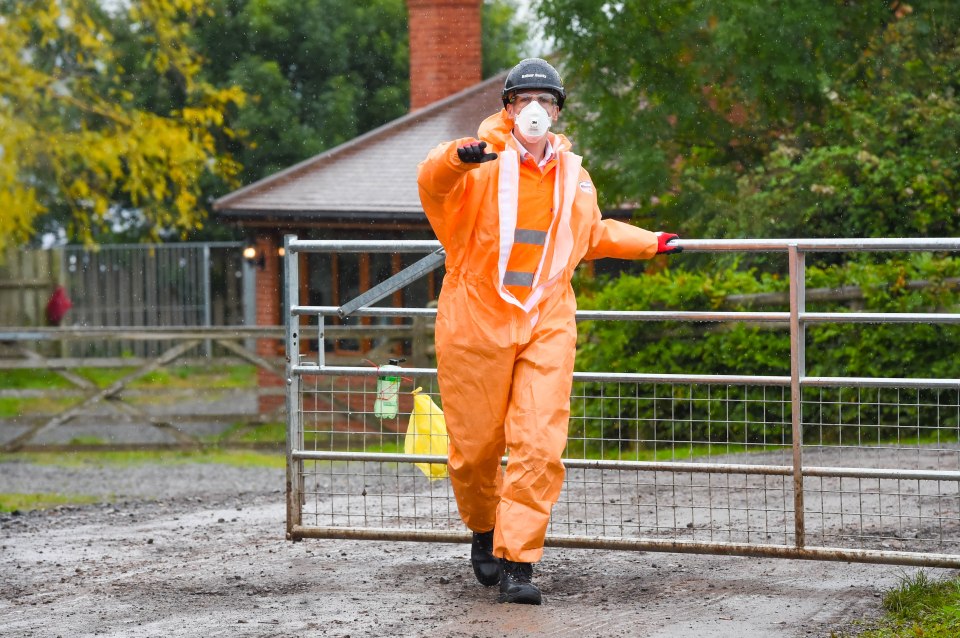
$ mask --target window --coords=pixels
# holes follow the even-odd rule
[[[420,254],[350,253],[312,253],[303,255],[307,263],[300,266],[307,275],[302,284],[301,296],[309,305],[326,306],[340,306],[422,258]],[[439,269],[375,303],[374,307],[424,307],[438,296],[441,273]],[[327,341],[326,351],[338,355],[362,355],[374,348],[388,345],[389,337],[378,338],[374,335],[365,335],[364,338],[340,338]],[[402,325],[410,323],[409,319],[398,317],[327,317],[328,324],[349,326],[366,325]],[[391,354],[402,354],[409,347],[409,343],[397,343]],[[320,344],[313,340],[308,343],[311,350],[316,351]]]

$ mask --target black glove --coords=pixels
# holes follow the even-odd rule
[[[679,239],[678,235],[676,234],[661,232],[657,232],[658,247],[657,248],[657,254],[673,254],[682,252],[683,248],[679,246],[674,246],[669,243],[675,239]]]
[[[457,148],[457,153],[461,162],[466,163],[481,163],[494,160],[499,156],[495,153],[484,153],[487,142],[473,140],[473,141],[467,142]]]

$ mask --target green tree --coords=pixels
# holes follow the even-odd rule
[[[531,35],[528,25],[516,20],[517,6],[515,0],[484,0],[482,7],[482,72],[484,79],[512,67],[521,59],[527,55],[528,47],[527,42]]]
[[[738,173],[730,168],[691,164],[681,172],[682,185],[670,206],[676,216],[684,209],[698,209],[704,233],[715,236],[956,236],[960,231],[958,176],[960,172],[960,103],[957,96],[960,91],[960,20],[935,22],[929,14],[893,22],[870,42],[865,53],[827,88],[820,122],[805,122],[781,133],[773,150],[754,168]],[[696,188],[708,182],[706,174],[721,175],[728,189]]]
[[[404,0],[377,0],[362,3],[339,0],[213,0],[211,13],[196,24],[196,47],[209,59],[203,74],[211,83],[238,83],[250,95],[247,102],[230,121],[237,130],[244,130],[244,140],[236,145],[238,158],[244,167],[243,181],[251,181],[280,170],[324,149],[343,142],[405,112],[408,57]]]
[[[202,60],[186,45],[192,19],[205,10],[201,0],[163,0],[121,3],[109,12],[97,3],[75,0],[54,2],[2,0],[0,4],[0,205],[0,245],[29,238],[46,217],[68,230],[69,236],[90,243],[100,231],[107,231],[125,213],[134,213],[148,235],[155,238],[166,232],[183,233],[202,225],[201,180],[206,175],[230,181],[239,169],[221,143],[232,134],[224,124],[224,111],[243,102],[243,92],[232,86],[217,88],[199,77]],[[161,100],[147,100],[130,88],[142,86],[135,75],[145,69],[155,78]],[[141,55],[134,66],[124,65],[118,41],[135,43]]]
[[[796,173],[800,160],[828,168],[835,158],[831,150],[805,157],[806,149],[845,145],[856,157],[868,132],[892,159],[898,144],[912,144],[918,158],[948,146],[955,127],[949,114],[956,85],[955,67],[941,68],[946,57],[955,56],[960,10],[954,1],[932,0],[920,3],[831,0],[797,0],[760,3],[744,0],[586,2],[582,0],[541,0],[540,7],[562,51],[567,78],[586,109],[571,108],[567,118],[578,145],[586,154],[604,195],[615,203],[635,204],[647,222],[673,226],[688,234],[734,231],[720,221],[723,216],[737,215],[736,232],[771,234],[828,232],[876,234],[862,224],[877,214],[882,191],[914,178],[904,176],[875,181],[875,190],[867,199],[856,214],[838,204],[829,225],[811,215],[792,214],[797,223],[784,223],[778,207],[795,195],[779,187],[792,180],[799,184]],[[943,106],[926,105],[937,121],[919,137],[897,133],[897,128],[923,129],[924,123],[903,116],[935,91]],[[906,80],[912,97],[907,99],[896,90]],[[875,232],[891,232],[896,226],[880,224]],[[830,181],[807,181],[806,185],[830,186]],[[934,200],[951,195],[949,189],[940,189]],[[943,206],[929,216],[942,220]],[[942,123],[947,128],[938,136],[932,133]],[[937,224],[915,225],[936,232]],[[770,206],[757,208],[764,196]]]
[[[239,83],[251,98],[230,121],[235,129],[245,131],[245,139],[236,144],[236,153],[244,167],[244,182],[259,179],[401,116],[409,111],[409,53],[406,4],[404,0],[372,0],[364,3],[347,0],[214,0],[212,13],[197,24],[197,47],[209,61],[204,72],[210,82]],[[484,73],[491,74],[515,62],[527,31],[513,21],[514,4],[507,0],[487,0],[483,6]]]

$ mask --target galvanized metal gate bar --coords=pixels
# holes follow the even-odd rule
[[[292,372],[293,368],[299,364],[300,340],[300,316],[291,314],[286,320],[285,351],[287,373],[285,379],[287,390],[285,399],[287,419],[287,467],[286,480],[288,537],[295,538],[288,532],[302,523],[303,487],[303,461],[295,457],[295,453],[304,448],[303,429],[300,419],[300,407],[299,403],[301,376]],[[299,260],[286,258],[284,272],[284,296],[287,301],[287,308],[291,308],[291,301],[299,299]],[[284,238],[285,256],[294,254],[291,245],[293,238],[289,235]],[[320,357],[324,353],[321,346]]]
[[[558,503],[546,543],[551,546],[726,554],[951,567],[960,567],[960,423],[952,426],[954,412],[960,420],[960,379],[920,379],[805,376],[805,330],[807,323],[960,323],[960,315],[945,313],[806,313],[805,256],[807,252],[960,250],[960,239],[680,240],[685,251],[772,251],[788,253],[790,312],[580,311],[577,320],[656,321],[750,321],[790,325],[790,376],[686,375],[575,373],[575,400],[593,408],[570,420],[585,428],[591,422],[654,426],[649,443],[670,453],[670,460],[565,458],[568,491],[578,500]],[[448,484],[430,482],[411,466],[446,463],[446,457],[378,449],[378,444],[402,441],[402,422],[380,423],[369,416],[376,370],[368,367],[326,367],[322,347],[314,360],[300,360],[298,337],[305,328],[324,338],[324,317],[338,315],[337,307],[299,305],[295,263],[298,251],[397,252],[436,251],[438,242],[329,242],[286,239],[288,322],[288,534],[290,538],[342,538],[464,542],[470,539],[458,521]],[[728,450],[744,463],[694,456],[694,423],[727,428],[727,438],[714,442],[712,433],[702,444]],[[879,441],[834,444],[829,437],[879,436],[885,427],[897,433],[936,432],[936,444]],[[357,317],[434,317],[434,309],[364,308],[361,299],[350,308]],[[880,413],[886,405],[917,414],[918,424],[885,423]],[[404,373],[436,396],[434,368],[407,368]],[[654,416],[623,417],[622,412],[643,404]],[[846,409],[858,413],[853,425],[829,414]],[[762,440],[733,439],[734,430],[745,435],[758,425]],[[922,410],[937,413],[933,425],[919,423]],[[588,439],[572,431],[570,447]],[[804,465],[805,450],[822,462]],[[821,415],[804,419],[805,405]],[[780,440],[773,437],[781,424],[786,427]],[[789,423],[775,415],[789,411]],[[666,425],[666,440],[655,429]],[[876,412],[876,422],[860,415]],[[607,440],[589,439],[603,448]],[[806,436],[804,426],[819,428]],[[766,542],[774,534],[781,542]]]
[[[803,434],[801,381],[805,374],[805,326],[801,317],[805,310],[805,256],[798,249],[795,243],[788,247],[789,280],[790,288],[790,344],[791,372],[790,379],[792,432],[794,517],[795,541],[796,548],[801,549],[805,546],[804,497],[802,466],[802,448]]]
[[[366,307],[403,288],[440,267],[444,263],[445,253],[444,249],[439,249],[361,294],[341,306],[338,310],[339,317],[347,317],[358,309]]]

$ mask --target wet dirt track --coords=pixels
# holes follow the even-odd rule
[[[545,604],[539,608],[496,604],[496,592],[474,582],[465,545],[312,540],[292,544],[284,539],[280,470],[225,471],[226,485],[216,484],[221,473],[187,465],[169,469],[150,497],[137,475],[156,477],[157,468],[97,468],[91,480],[104,481],[102,473],[123,472],[123,481],[139,486],[135,496],[115,492],[111,503],[1,517],[0,528],[0,636],[167,636],[352,636],[574,636],[715,637],[822,636],[878,611],[881,591],[896,585],[902,575],[914,570],[886,566],[689,555],[549,549],[534,578],[544,591]],[[14,491],[3,484],[30,477],[31,465],[0,463],[0,491]],[[50,471],[36,470],[36,491],[42,491]],[[73,469],[72,484],[82,487],[83,471]]]

